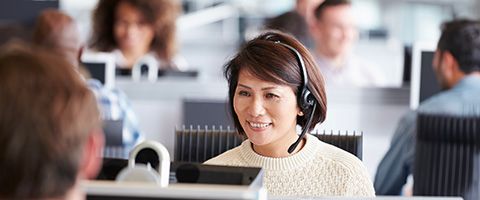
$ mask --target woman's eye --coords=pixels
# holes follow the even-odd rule
[[[240,91],[237,93],[241,96],[250,96],[250,94],[246,91]]]
[[[271,93],[267,93],[266,96],[266,98],[271,99],[275,99],[279,98],[279,96],[275,94]]]

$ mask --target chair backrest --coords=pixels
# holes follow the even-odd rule
[[[480,116],[474,117],[460,117],[419,114],[417,121],[417,139],[414,166],[414,195],[447,196],[461,196],[466,200],[480,200]]]
[[[350,133],[347,131],[343,133],[339,130],[336,134],[332,131],[331,130],[328,134],[325,130],[321,133],[317,132],[311,134],[315,136],[324,142],[333,145],[346,151],[354,155],[360,159],[361,161],[363,157],[363,132],[358,133],[354,131],[354,132]]]
[[[218,129],[206,127],[201,127],[200,126],[187,128],[184,127],[175,131],[175,146],[174,161],[191,162],[199,162],[201,163],[226,151],[238,146],[243,142],[245,138],[237,133],[236,130],[226,129]],[[329,133],[324,132],[320,134],[318,131],[312,134],[324,142],[334,145],[356,156],[360,159],[362,159],[362,151],[363,133],[358,134],[353,131],[353,134],[343,133],[335,133],[332,131]]]

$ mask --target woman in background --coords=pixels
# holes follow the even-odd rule
[[[138,62],[148,57],[156,60],[159,64],[159,69],[175,69],[180,70],[186,68],[186,63],[183,59],[176,55],[176,40],[175,35],[176,29],[175,22],[180,10],[180,6],[177,0],[100,0],[96,8],[93,13],[93,32],[90,41],[90,46],[93,50],[100,51],[111,51],[115,54],[117,67],[131,69]]]
[[[225,75],[229,83],[229,99],[231,111],[237,132],[249,138],[239,146],[205,162],[205,164],[256,167],[264,168],[264,184],[270,196],[374,196],[374,189],[368,173],[360,160],[353,155],[332,145],[327,144],[308,134],[303,137],[305,132],[313,129],[315,125],[324,121],[326,116],[326,96],[324,88],[324,81],[312,57],[306,48],[291,36],[278,32],[267,32],[248,42],[231,61],[226,64]],[[297,125],[301,126],[303,130],[299,137],[296,130]]]

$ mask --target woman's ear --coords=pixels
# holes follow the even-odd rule
[[[304,113],[301,111],[299,111],[297,115],[300,116],[304,116]]]

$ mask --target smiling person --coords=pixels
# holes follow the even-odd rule
[[[184,69],[187,64],[183,58],[176,54],[176,42],[175,33],[176,27],[175,22],[180,10],[180,6],[177,0],[100,0],[93,14],[93,32],[90,43],[90,47],[98,51],[113,51],[116,57],[117,67],[130,69],[134,64],[147,57],[152,58],[159,62],[159,69]]]
[[[323,79],[312,57],[304,46],[291,36],[278,32],[267,32],[250,41],[238,52],[236,56],[225,65],[225,75],[229,83],[229,95],[230,107],[238,133],[244,135],[248,138],[239,146],[205,162],[204,164],[255,167],[262,167],[265,171],[264,182],[269,194],[275,196],[374,196],[373,185],[365,168],[359,159],[347,152],[319,140],[314,136],[304,133],[311,130],[319,123],[324,122],[326,115],[326,97]],[[301,126],[303,130],[299,137],[296,130],[297,125]]]
[[[358,31],[355,24],[356,15],[355,17],[353,7],[351,0],[325,0],[314,10],[314,18],[313,22],[309,24],[312,37],[315,42],[315,55],[317,64],[326,80],[327,86],[356,87],[381,87],[386,85],[386,81],[383,74],[377,71],[377,67],[362,57],[353,53],[353,48],[355,43],[358,39]]]

